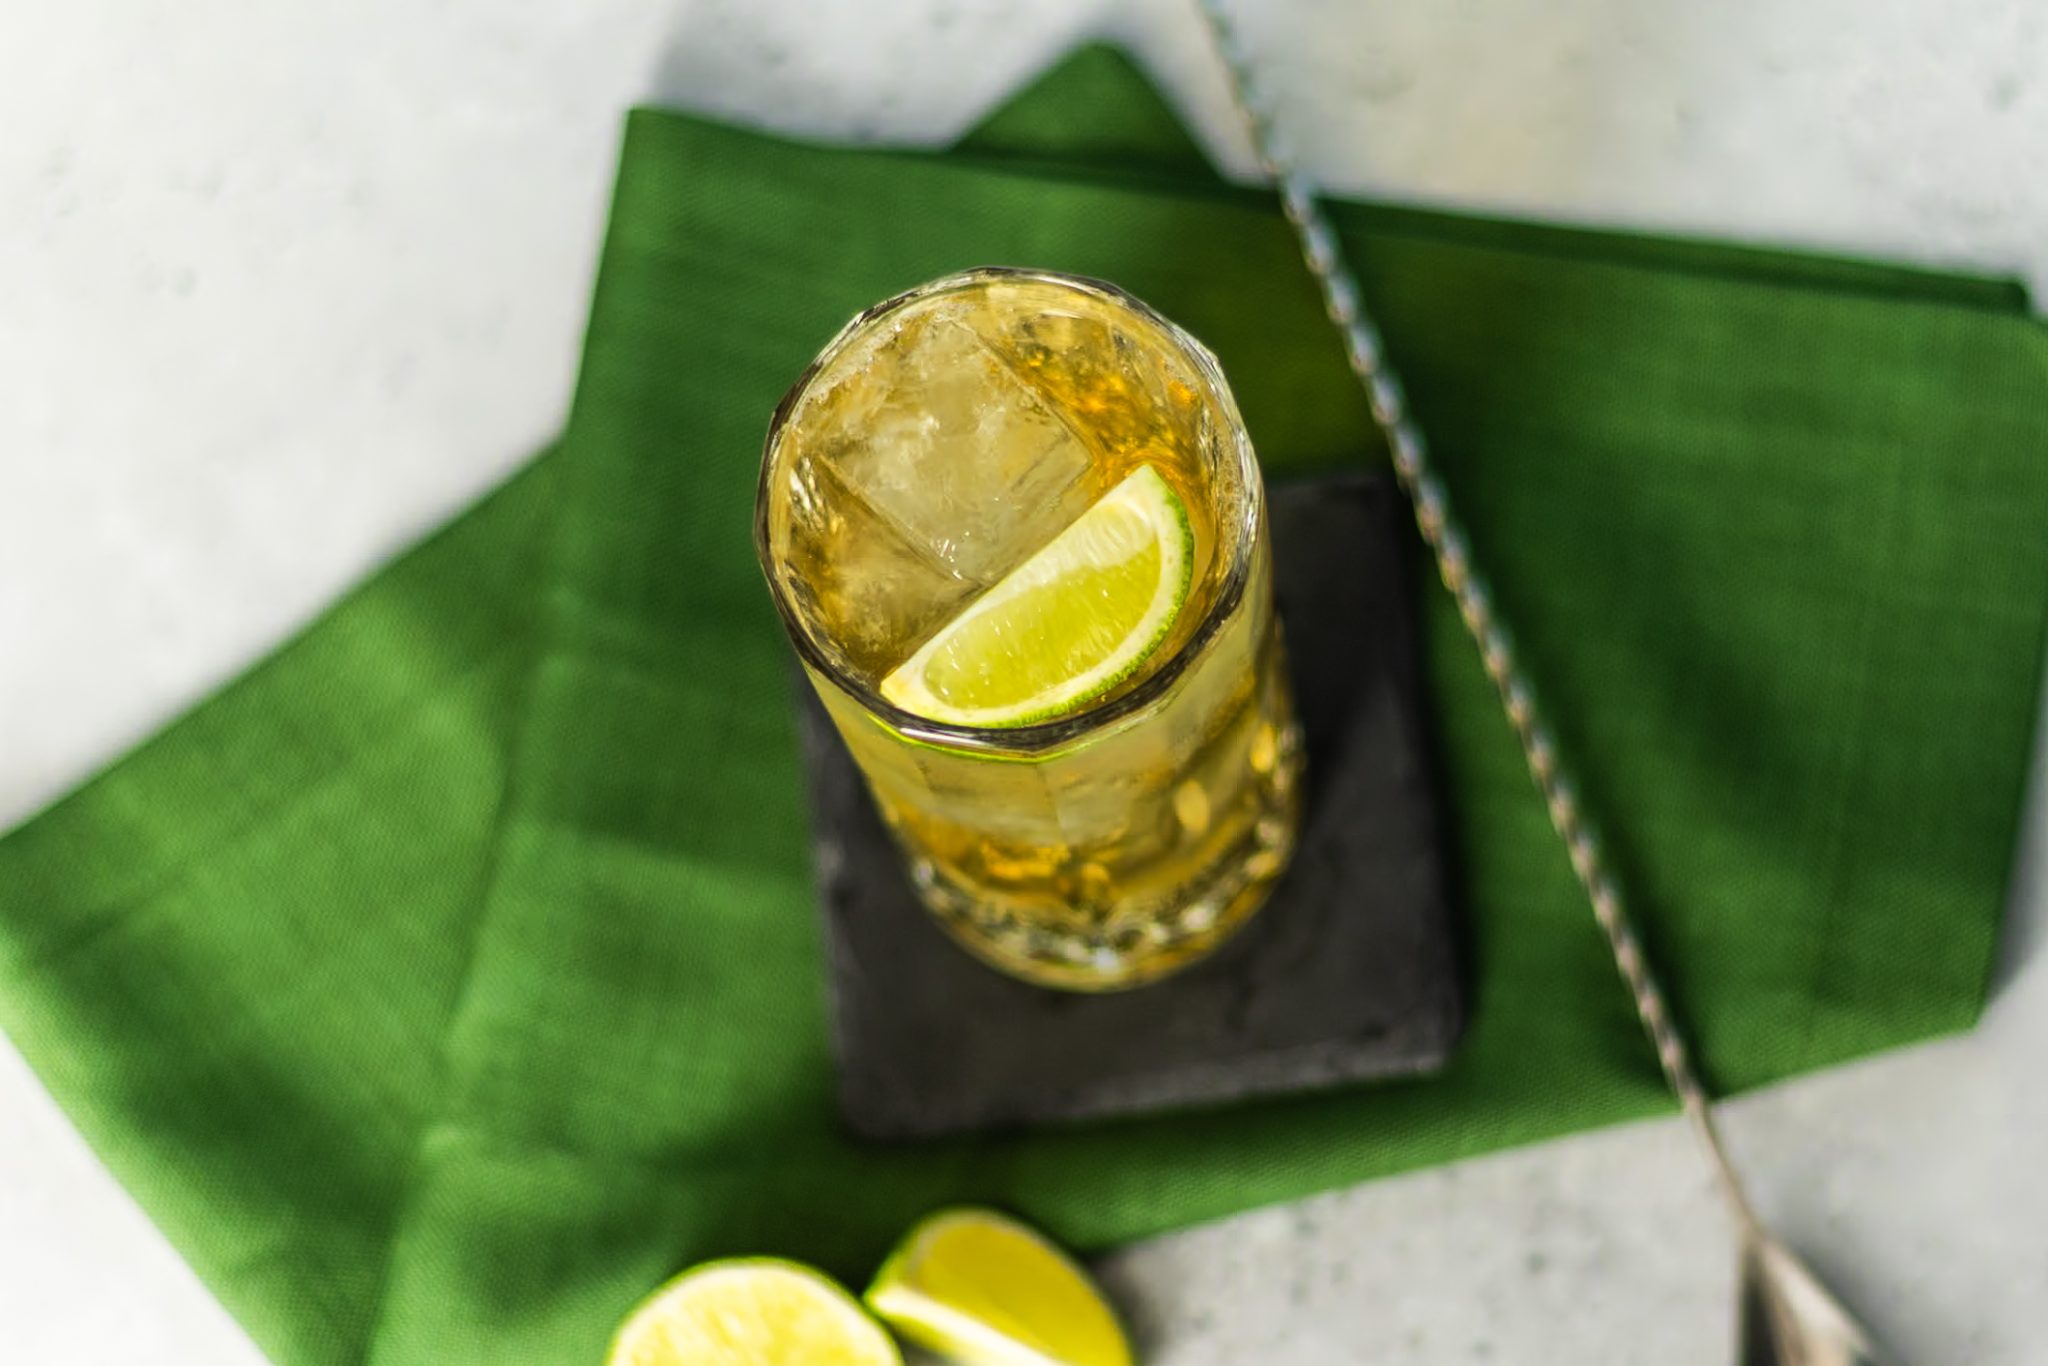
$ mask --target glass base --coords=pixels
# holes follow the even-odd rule
[[[1241,838],[1215,858],[1200,876],[1183,885],[1171,905],[1134,912],[1112,910],[1092,924],[1053,924],[1041,916],[982,899],[927,858],[910,859],[911,880],[921,902],[960,945],[993,968],[1037,985],[1070,991],[1107,992],[1139,986],[1191,965],[1218,948],[1262,906],[1294,853],[1300,825],[1302,745],[1298,726],[1289,726],[1280,742],[1277,759],[1257,795],[1260,810]]]

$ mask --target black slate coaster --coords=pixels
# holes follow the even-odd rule
[[[1434,1070],[1445,1064],[1463,1022],[1434,793],[1422,734],[1411,584],[1403,553],[1400,494],[1385,477],[1346,475],[1274,486],[1270,498],[1278,606],[1285,628],[1306,744],[1307,802],[1302,839],[1290,869],[1263,910],[1215,955],[1165,980],[1121,993],[1094,996],[1040,989],[1005,977],[959,949],[920,906],[858,772],[807,684],[800,684],[800,732],[809,781],[841,1106],[850,1126],[867,1137],[899,1139],[1204,1104]]]

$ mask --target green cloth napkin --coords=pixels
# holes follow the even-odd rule
[[[947,155],[811,147],[665,112],[631,116],[574,411],[560,445],[210,702],[0,844],[0,1022],[89,1140],[267,1352],[289,1366],[593,1361],[629,1303],[687,1261],[735,1251],[793,1254],[859,1278],[912,1215],[947,1199],[1002,1202],[1087,1248],[1329,1186],[1665,1109],[1658,1073],[1479,670],[1440,591],[1426,592],[1427,656],[1473,974],[1471,1032],[1447,1076],[1206,1113],[911,1148],[860,1146],[835,1125],[784,644],[748,542],[757,453],[772,403],[824,339],[855,309],[917,281],[984,261],[1057,267],[1120,281],[1216,347],[1274,475],[1372,459],[1366,416],[1282,223],[1264,195],[1220,184],[1143,81],[1112,52],[1081,52]],[[2048,350],[2015,287],[1930,273],[1347,204],[1336,215],[1486,565],[1717,1085],[1735,1089],[1970,1023],[1982,1003],[2013,843],[2048,610]]]

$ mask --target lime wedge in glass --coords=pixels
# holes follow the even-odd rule
[[[1041,1235],[1010,1218],[990,1210],[966,1208],[941,1211],[918,1224],[891,1255],[865,1297],[870,1308],[902,1337],[962,1366],[1132,1366],[1132,1351],[1112,1309],[1082,1269]]]
[[[1010,727],[1046,720],[1077,710],[1131,676],[1165,640],[1187,597],[1193,568],[1193,534],[1182,500],[1151,465],[1140,466],[1046,545],[971,603],[881,683],[882,697],[906,711],[929,720],[979,727]]]
[[[640,1305],[616,1332],[606,1366],[901,1366],[901,1356],[892,1339],[846,1290],[819,1272],[795,1263],[771,1259],[741,1259],[707,1263],[681,1274]]]

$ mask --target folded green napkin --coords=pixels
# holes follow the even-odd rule
[[[824,339],[853,310],[919,280],[984,261],[1057,267],[1120,281],[1215,346],[1274,474],[1371,459],[1366,415],[1281,222],[1263,194],[1222,186],[1140,78],[1108,51],[1078,54],[947,155],[813,147],[658,111],[632,115],[572,419],[559,446],[210,702],[0,844],[0,1022],[90,1141],[268,1353],[287,1365],[592,1361],[631,1301],[686,1261],[739,1250],[799,1255],[858,1277],[913,1214],[946,1199],[998,1201],[1089,1247],[1337,1184],[1663,1109],[1664,1088],[1473,656],[1440,592],[1426,593],[1427,657],[1474,979],[1470,1036],[1446,1077],[1205,1113],[906,1149],[857,1145],[835,1124],[784,644],[748,543],[757,454],[771,404]],[[2015,287],[1927,273],[1364,206],[1337,213],[1450,482],[1717,1085],[1733,1089],[1970,1023],[1982,1002],[2014,837],[2048,608],[2048,343]]]

